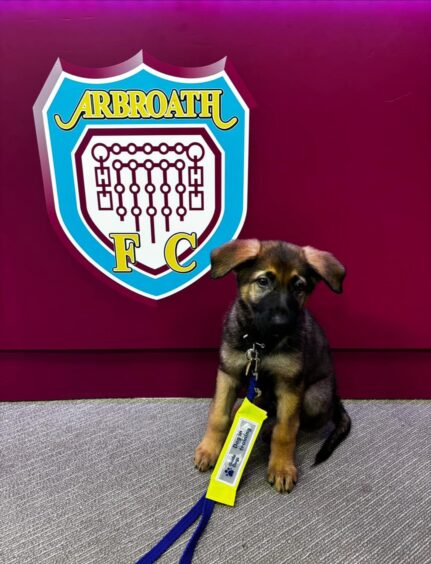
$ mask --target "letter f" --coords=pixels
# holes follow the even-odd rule
[[[130,272],[133,270],[128,265],[128,259],[132,264],[136,264],[136,255],[135,251],[136,247],[140,247],[140,237],[138,233],[110,233],[109,236],[114,242],[114,246],[116,265],[113,269],[113,272]]]

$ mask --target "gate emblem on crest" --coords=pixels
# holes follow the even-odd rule
[[[249,109],[243,87],[241,92],[231,76],[232,72],[225,59],[207,67],[187,69],[170,67],[140,53],[127,62],[103,69],[80,69],[58,59],[35,105],[34,110],[48,209],[55,226],[67,242],[75,247],[85,259],[114,282],[138,294],[155,299],[170,295],[193,283],[209,269],[211,250],[237,236],[245,219],[247,195],[248,138]]]
[[[221,167],[221,153],[204,130],[163,130],[157,128],[145,130],[120,130],[88,131],[75,156],[80,206],[87,223],[102,242],[113,248],[113,244],[106,232],[140,232],[140,247],[136,249],[136,268],[155,275],[168,270],[164,254],[165,245],[172,234],[179,232],[196,232],[198,244],[208,236],[220,215],[221,201],[220,177]],[[186,251],[182,259],[191,253]]]

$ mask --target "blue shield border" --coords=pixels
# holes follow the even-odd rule
[[[102,68],[80,68],[58,58],[34,106],[34,113],[47,205],[50,218],[63,241],[78,250],[85,263],[91,265],[104,274],[103,278],[138,295],[157,300],[171,295],[185,288],[196,281],[209,270],[211,250],[237,237],[243,225],[247,209],[249,111],[253,101],[227,58],[205,67],[188,68],[171,66],[157,60],[141,51],[129,60],[114,66]],[[177,122],[183,127],[203,127],[210,133],[222,150],[223,157],[222,186],[224,203],[219,221],[211,235],[187,258],[197,262],[196,268],[187,274],[170,271],[159,277],[153,277],[135,269],[129,273],[116,273],[112,271],[114,256],[94,235],[82,218],[76,196],[77,187],[72,164],[72,153],[78,142],[89,128],[140,126],[172,127]],[[84,91],[89,87],[102,89],[143,90],[159,89],[164,91],[189,88],[194,85],[208,89],[222,88],[222,117],[225,121],[235,115],[239,122],[229,130],[219,130],[210,118],[184,118],[177,120],[171,118],[121,119],[81,119],[72,131],[61,131],[54,121],[54,114],[69,116],[78,103]]]

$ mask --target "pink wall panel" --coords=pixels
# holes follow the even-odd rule
[[[320,286],[310,304],[336,349],[430,349],[431,343],[429,324],[431,293],[427,291],[431,277],[431,3],[423,2],[7,2],[0,3],[1,79],[0,99],[2,134],[0,138],[1,169],[0,248],[2,259],[0,348],[12,350],[217,348],[223,315],[235,292],[234,279],[212,281],[206,276],[182,292],[156,303],[136,298],[107,286],[91,267],[86,268],[56,237],[46,210],[31,108],[58,56],[81,66],[106,66],[125,60],[142,48],[160,59],[179,66],[202,66],[228,55],[258,104],[251,116],[249,210],[241,236],[287,240],[330,250],[346,264],[348,272],[343,296],[334,295]]]

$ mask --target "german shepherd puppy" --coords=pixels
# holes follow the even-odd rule
[[[290,492],[298,479],[294,459],[294,451],[299,427],[317,429],[332,420],[334,428],[317,454],[315,464],[325,461],[350,431],[351,421],[336,391],[336,382],[328,343],[321,328],[304,307],[308,297],[321,279],[336,293],[341,293],[346,269],[332,254],[309,247],[300,247],[286,242],[249,240],[234,240],[211,253],[211,277],[220,278],[233,271],[237,274],[238,296],[225,319],[215,395],[211,404],[206,432],[195,452],[195,466],[203,472],[216,463],[230,426],[233,406],[242,385],[246,384],[245,370],[247,363],[245,352],[254,342],[263,343],[258,384],[263,393],[256,403],[267,410],[275,419],[272,430],[267,478],[278,492]]]

